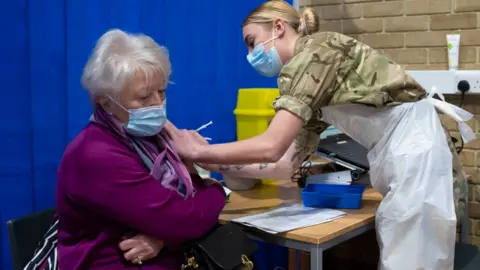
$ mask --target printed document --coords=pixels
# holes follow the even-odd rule
[[[343,217],[346,213],[338,210],[314,208],[306,207],[301,204],[295,204],[291,205],[285,205],[267,212],[238,218],[231,220],[249,227],[254,227],[263,231],[274,234],[311,226],[331,221]]]

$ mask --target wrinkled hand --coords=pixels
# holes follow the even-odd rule
[[[214,164],[201,163],[197,163],[197,165],[204,169],[208,171],[215,171],[216,167],[216,165]],[[195,137],[198,139],[198,143],[202,145],[207,145],[209,144],[207,140],[205,140],[205,138],[200,135]]]
[[[138,234],[133,237],[122,241],[119,244],[120,249],[124,252],[124,258],[128,261],[134,264],[142,264],[142,262],[156,257],[164,246],[163,241],[152,238],[142,234]]]
[[[191,130],[181,130],[177,129],[174,125],[169,122],[166,122],[164,128],[167,133],[171,139],[174,147],[178,154],[183,158],[187,160],[195,160],[195,154],[199,146],[208,144],[208,142],[199,134],[195,131]]]
[[[195,138],[200,145],[209,145],[208,141],[201,135],[197,132],[195,132]]]

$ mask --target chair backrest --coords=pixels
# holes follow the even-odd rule
[[[17,219],[8,221],[7,223],[11,252],[13,268],[15,270],[22,270],[31,259],[38,244],[43,238],[53,220],[53,216],[55,212],[55,209],[50,209],[39,212]]]

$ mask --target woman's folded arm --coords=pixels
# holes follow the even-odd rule
[[[78,179],[82,179],[81,183],[77,182],[71,189],[71,199],[88,207],[91,211],[103,216],[109,217],[151,237],[162,240],[168,245],[177,246],[182,243],[202,236],[207,232],[217,223],[219,214],[225,205],[225,194],[222,187],[217,185],[203,186],[196,184],[197,190],[193,198],[186,199],[175,190],[166,187],[148,173],[134,153],[112,149],[108,155],[91,153],[83,158],[83,164],[78,164]]]

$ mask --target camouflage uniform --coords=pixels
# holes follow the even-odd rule
[[[363,104],[379,108],[388,106],[392,106],[407,102],[414,102],[426,97],[426,91],[398,65],[376,50],[350,37],[338,33],[328,32],[323,32],[300,38],[296,44],[294,57],[281,70],[278,80],[278,84],[281,96],[274,103],[275,110],[284,109],[290,111],[304,120],[306,124],[296,140],[297,145],[310,153],[314,151],[318,143],[320,133],[328,127],[327,123],[321,121],[322,115],[321,108],[326,106],[347,103]],[[449,134],[445,129],[453,160],[454,195],[457,220],[461,220],[463,208],[459,206],[459,200],[465,201],[468,195],[466,179],[458,156]]]

